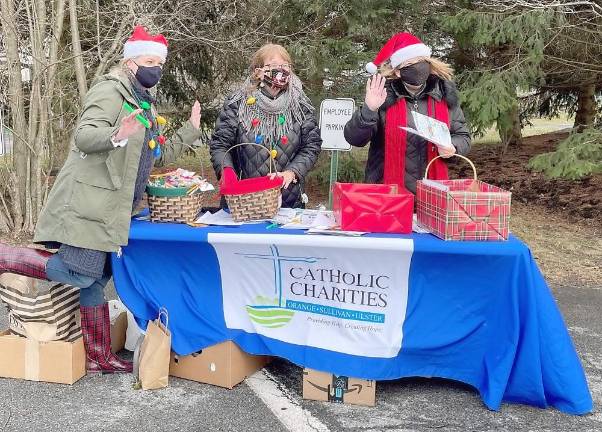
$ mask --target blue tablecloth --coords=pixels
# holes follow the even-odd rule
[[[398,237],[413,240],[414,251],[411,259],[406,317],[403,326],[403,345],[395,358],[361,357],[287,343],[252,333],[227,328],[224,320],[219,263],[214,249],[207,239],[208,233],[271,233],[300,235],[304,233],[278,229],[266,231],[265,224],[230,227],[194,228],[184,225],[132,221],[129,245],[123,248],[121,256],[113,255],[112,261],[115,284],[120,298],[141,322],[156,318],[159,306],[166,307],[170,313],[169,327],[172,333],[172,348],[177,354],[185,355],[227,340],[233,340],[247,353],[283,357],[298,365],[338,374],[368,379],[385,380],[406,377],[440,377],[462,381],[477,388],[487,408],[498,410],[502,401],[528,404],[540,407],[552,406],[569,414],[585,414],[592,410],[593,403],[582,367],[555,301],[526,245],[513,236],[507,242],[445,242],[425,233]]]

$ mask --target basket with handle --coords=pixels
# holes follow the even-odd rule
[[[234,221],[241,222],[264,219],[272,219],[276,214],[280,206],[281,185],[271,188],[255,192],[236,194],[223,194],[231,214]],[[233,149],[247,145],[251,145],[259,147],[267,151],[270,163],[269,166],[269,173],[272,174],[272,168],[276,171],[275,163],[268,149],[262,145],[254,143],[241,143],[230,147],[225,153],[221,165],[223,170],[225,160],[228,153]]]
[[[177,187],[169,188],[157,186],[147,185],[146,189],[148,200],[151,221],[156,222],[189,223],[193,222],[197,217],[202,207],[207,204],[209,195],[208,192],[201,192],[198,188],[192,187]],[[150,178],[156,178],[168,175],[170,173],[153,175]]]
[[[509,233],[509,226],[511,202],[511,193],[493,185],[478,180],[475,166],[469,159],[459,154],[453,155],[467,161],[473,169],[473,178],[467,179],[445,180],[428,180],[429,169],[433,163],[439,156],[430,161],[425,171],[424,179],[417,182],[416,200],[417,204],[417,221],[425,228],[435,235],[445,240],[507,240]]]

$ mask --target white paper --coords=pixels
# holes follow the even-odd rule
[[[327,229],[337,226],[333,211],[317,210],[304,210],[299,213],[287,223],[280,228],[289,229],[307,229],[316,228]]]
[[[307,234],[311,234],[336,236],[340,236],[357,237],[362,236],[366,234],[366,232],[350,231],[346,231],[331,229],[326,229],[312,228],[307,231]]]
[[[272,220],[272,222],[282,225],[289,223],[299,214],[301,213],[301,209],[284,208],[280,208],[277,214]]]
[[[109,313],[110,321],[112,325],[115,324],[116,321],[120,314],[126,312],[127,310],[124,304],[119,300],[110,300],[108,301]]]
[[[205,213],[194,222],[207,225],[230,226],[238,226],[242,225],[242,222],[235,222],[232,218],[231,214],[227,212],[222,209],[217,212],[213,214],[210,212]]]
[[[317,215],[312,223],[312,228],[316,228],[321,229],[319,228],[328,229],[337,226],[336,220],[332,211],[320,211]]]
[[[417,135],[442,148],[450,149],[454,147],[451,141],[450,131],[445,123],[433,118],[427,116],[415,111],[411,111],[414,122],[415,129],[408,127],[400,126],[400,128]]]
[[[231,214],[222,209],[214,213],[206,212],[197,219],[195,223],[208,225],[221,226],[239,226],[245,224],[255,224],[265,222],[272,222],[281,223],[276,220],[278,218],[291,218],[290,211],[295,209],[280,209],[275,218],[271,219],[261,219],[242,222],[235,222],[233,219]]]
[[[202,183],[199,189],[202,192],[211,191],[215,190],[215,187],[210,183],[206,181]]]
[[[412,231],[416,233],[421,233],[425,234],[430,232],[425,228],[423,228],[417,220],[417,216],[415,213],[413,216],[412,227]]]

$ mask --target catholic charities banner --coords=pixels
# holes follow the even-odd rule
[[[396,356],[401,346],[403,337],[402,328],[406,313],[409,271],[413,247],[413,240],[394,238],[343,238],[339,237],[245,234],[211,234],[207,237],[217,253],[220,267],[225,321],[228,328],[259,334],[289,343],[314,347],[360,356],[390,358]]]

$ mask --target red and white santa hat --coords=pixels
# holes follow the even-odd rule
[[[161,34],[153,35],[149,34],[143,26],[136,26],[131,36],[124,45],[124,59],[134,58],[143,55],[153,55],[161,57],[164,62],[166,58],[168,43],[165,37]]]
[[[432,50],[418,38],[410,33],[402,32],[394,35],[389,39],[377,54],[373,62],[366,64],[366,71],[371,74],[377,74],[378,67],[390,59],[391,66],[394,68],[413,58],[420,57],[430,57]]]

